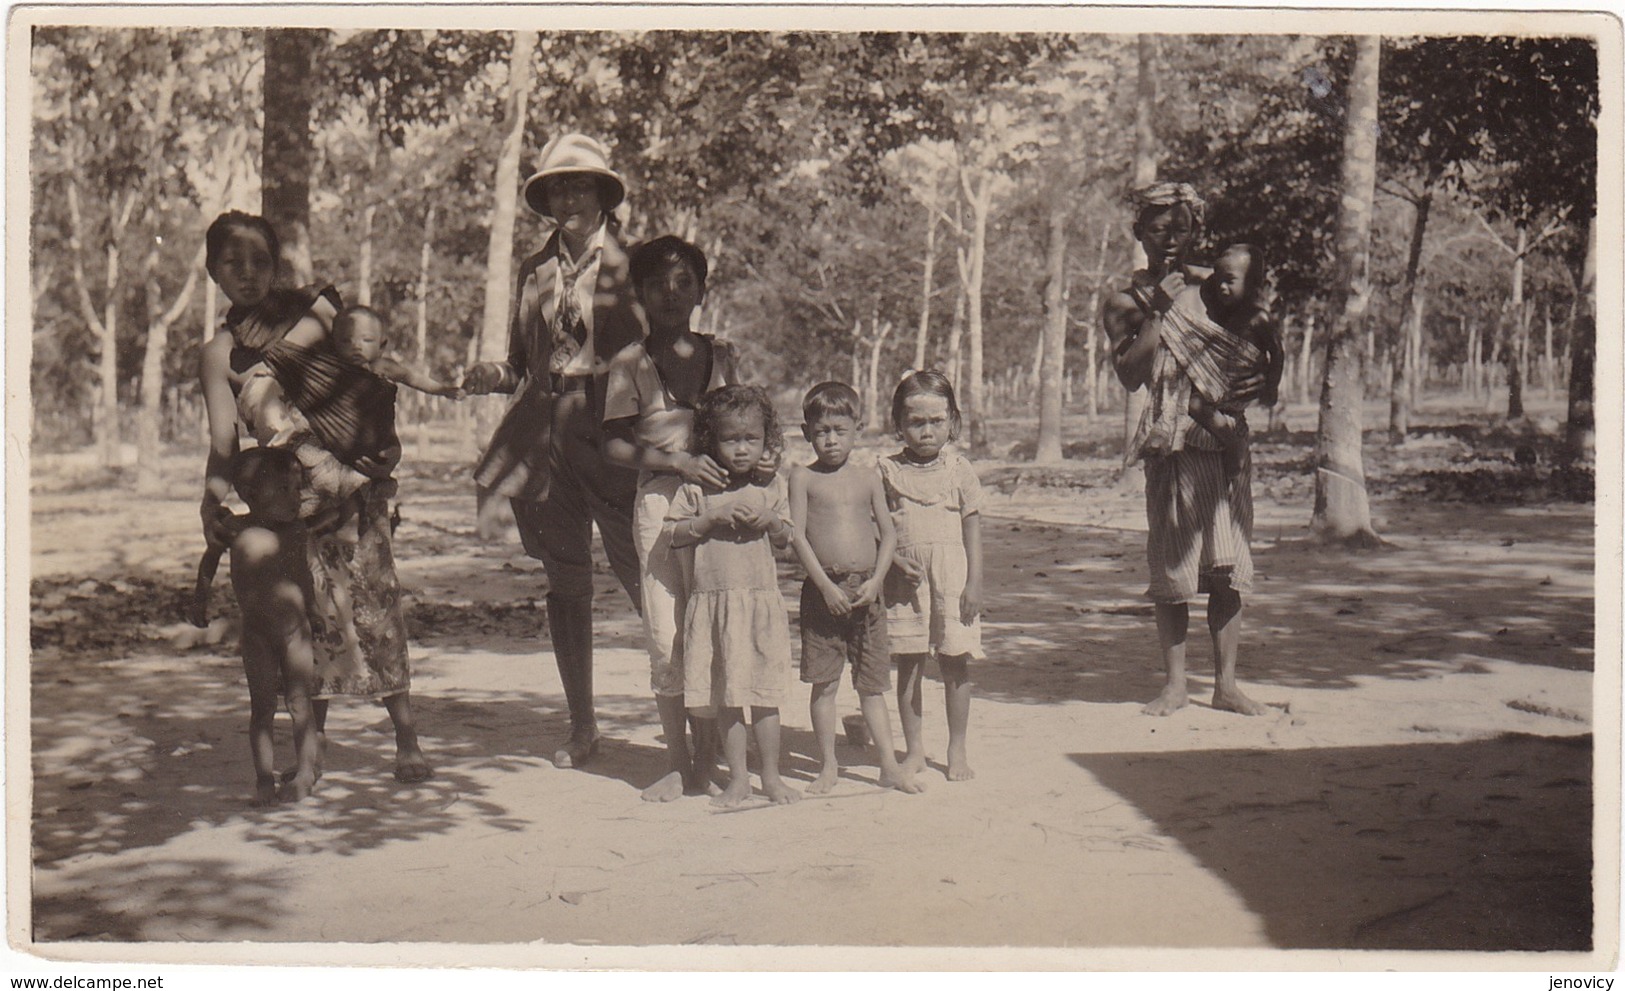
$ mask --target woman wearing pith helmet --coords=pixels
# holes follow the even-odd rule
[[[522,199],[533,212],[557,225],[540,251],[523,262],[518,275],[518,306],[511,325],[507,360],[473,365],[461,384],[470,394],[511,393],[515,396],[476,469],[475,482],[492,494],[510,498],[526,553],[542,561],[548,584],[546,600],[549,630],[571,721],[570,737],[552,756],[556,767],[578,767],[595,753],[599,739],[592,695],[592,527],[597,523],[609,564],[637,606],[639,567],[632,537],[632,512],[637,472],[609,463],[601,455],[601,417],[610,358],[645,334],[628,273],[628,257],[617,239],[611,212],[625,199],[625,180],[610,168],[604,145],[583,134],[555,136],[543,149],[536,172],[523,184]]]

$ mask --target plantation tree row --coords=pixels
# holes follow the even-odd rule
[[[984,444],[990,414],[1038,414],[1037,457],[1059,459],[1062,400],[1090,415],[1124,409],[1095,319],[1103,295],[1136,265],[1124,191],[1151,178],[1190,180],[1210,199],[1205,246],[1242,238],[1268,247],[1274,303],[1288,350],[1287,402],[1322,401],[1321,474],[1360,489],[1358,398],[1390,397],[1389,432],[1402,441],[1421,391],[1443,383],[1484,396],[1503,383],[1513,419],[1531,387],[1569,395],[1571,446],[1586,450],[1595,313],[1587,276],[1596,180],[1597,56],[1589,39],[887,34],[148,30],[46,28],[33,35],[32,264],[34,438],[44,446],[92,444],[114,466],[134,420],[139,486],[154,487],[164,437],[194,445],[196,356],[223,306],[202,270],[202,230],[225,207],[266,213],[279,226],[296,276],[322,278],[388,314],[394,348],[445,376],[504,347],[515,257],[539,246],[543,231],[515,207],[528,162],[550,135],[574,129],[603,137],[631,187],[626,225],[633,239],[671,232],[696,241],[713,261],[704,327],[730,336],[758,380],[792,389],[828,377],[858,384],[877,427],[889,386],[906,366],[942,366],[959,386],[972,445]],[[1355,509],[1332,528],[1345,538],[1370,527]]]

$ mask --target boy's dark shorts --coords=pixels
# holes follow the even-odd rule
[[[801,655],[801,680],[809,685],[839,680],[844,662],[851,660],[854,687],[862,695],[879,695],[891,690],[891,658],[884,606],[876,602],[841,617],[834,616],[812,580],[808,578],[803,583],[800,600]],[[851,598],[855,598],[860,587],[868,578],[868,574],[828,572],[829,578]]]

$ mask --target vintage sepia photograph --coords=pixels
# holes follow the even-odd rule
[[[1093,8],[263,7],[13,8],[7,46],[7,933],[13,952],[45,960],[235,964],[418,965],[578,969],[1612,970],[1619,946],[1621,25],[1607,14]]]

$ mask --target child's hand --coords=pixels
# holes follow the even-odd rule
[[[924,568],[919,562],[899,552],[893,557],[892,568],[900,574],[909,585],[917,585],[924,578]]]
[[[355,469],[370,478],[379,479],[387,477],[399,463],[402,453],[400,445],[394,444],[381,451],[377,457],[365,456],[358,458],[354,464]]]
[[[212,549],[224,548],[230,545],[241,529],[236,516],[226,507],[212,500],[206,499],[201,507],[200,513],[206,545]]]
[[[736,525],[752,533],[765,533],[774,530],[779,521],[777,516],[763,508],[740,503],[736,505],[736,511],[734,517]]]
[[[981,591],[979,582],[975,583],[968,583],[961,597],[960,619],[963,624],[968,625],[974,623],[981,613]]]
[[[824,585],[820,590],[827,607],[832,615],[839,617],[845,616],[860,604],[849,600],[842,589],[826,579]]]
[[[884,583],[884,574],[883,572],[872,577],[860,586],[851,604],[853,609],[859,609],[867,606],[875,602],[879,599]]]
[[[457,401],[461,401],[467,397],[468,393],[460,386],[447,385],[438,390],[438,395]]]
[[[490,393],[501,383],[503,372],[501,365],[495,362],[482,362],[468,369],[463,378],[460,387],[467,395],[481,395]]]

